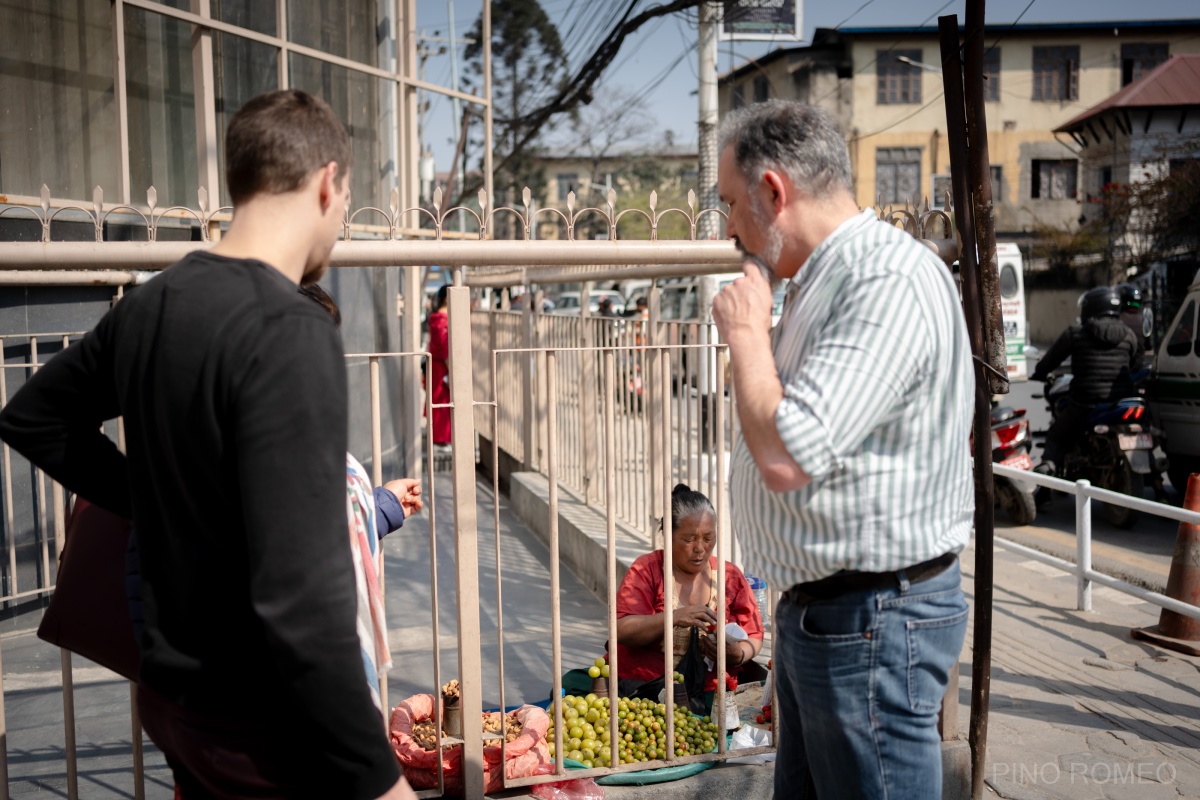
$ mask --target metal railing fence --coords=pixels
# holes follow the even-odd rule
[[[996,465],[992,466],[996,475],[1012,480],[1029,482],[1071,495],[1075,500],[1076,526],[1076,562],[1071,562],[997,536],[995,540],[996,545],[1075,575],[1077,584],[1077,610],[1092,611],[1092,584],[1097,583],[1186,616],[1200,619],[1200,608],[1162,594],[1126,582],[1092,569],[1092,556],[1091,517],[1093,500],[1116,505],[1189,524],[1200,525],[1200,512],[1191,511],[1095,487],[1087,479],[1072,482],[1034,472]]]
[[[52,593],[57,572],[57,557],[61,552],[65,532],[64,507],[65,499],[62,487],[5,444],[0,444],[3,467],[3,543],[6,553],[0,564],[3,586],[0,590],[0,600],[6,608],[15,602],[29,600]],[[56,353],[83,336],[83,332],[74,332],[0,335],[0,405]]]
[[[73,496],[33,467],[35,502],[29,511],[35,515],[36,545],[40,552],[37,588],[17,588],[0,599],[8,601],[53,593],[57,565],[65,540],[65,518]],[[369,467],[374,485],[382,485],[384,455],[382,445],[384,414],[381,402],[380,367],[383,360],[420,362],[428,359],[428,352],[346,354],[347,369],[364,366],[368,369],[371,455],[359,454],[361,462]],[[64,766],[66,796],[72,799],[80,797],[76,690],[71,652],[59,650],[63,715],[63,740],[61,751]],[[439,640],[437,534],[451,523],[438,520],[437,506],[438,494],[431,472],[422,476],[429,518],[429,550],[432,605],[429,611],[434,685],[430,691],[436,694],[441,683],[441,646]],[[5,710],[9,696],[0,677],[0,768],[0,800],[10,797],[10,782],[32,780],[31,776],[11,772],[8,754],[11,741],[8,723],[13,714]],[[130,683],[131,763],[134,797],[143,800],[146,791],[142,733],[137,711],[136,683]],[[6,534],[8,557],[6,576],[15,573],[14,523],[13,461],[29,463],[3,444]],[[30,374],[49,359],[39,359],[38,338],[64,344],[82,334],[5,335],[0,340],[29,339],[29,362],[6,363],[0,373],[0,397],[7,398],[5,391],[13,384],[3,379],[8,370],[26,370]],[[378,687],[385,708],[389,707],[386,675]],[[439,790],[423,792],[424,797],[442,795],[445,781],[439,769]],[[384,582],[383,553],[381,549],[378,566],[381,590]],[[431,440],[427,442],[427,468],[433,464]],[[453,745],[461,739],[439,743],[439,749]],[[113,428],[118,441],[123,445],[118,425]],[[54,559],[49,556],[51,540],[54,544]],[[426,413],[433,409],[426,395]],[[124,680],[113,673],[111,681]],[[49,493],[45,487],[47,480],[52,485]]]
[[[462,685],[462,737],[440,737],[437,747],[461,746],[463,795],[475,800],[484,794],[478,514],[474,457],[476,428],[491,435],[493,460],[498,458],[502,442],[511,457],[548,475],[550,492],[553,690],[560,692],[562,671],[557,498],[560,484],[579,488],[589,502],[605,508],[609,640],[615,640],[616,532],[619,521],[639,532],[647,545],[659,523],[670,542],[670,515],[663,512],[676,480],[706,491],[714,503],[722,535],[718,537],[718,604],[723,617],[724,569],[737,558],[729,532],[725,478],[733,399],[725,393],[724,349],[704,324],[660,320],[658,289],[651,290],[650,318],[620,329],[601,319],[560,320],[526,310],[520,314],[473,314],[461,267],[449,292],[451,410],[453,421],[453,528],[458,672]],[[414,209],[379,211],[388,223],[386,241],[341,241],[332,252],[333,267],[418,266],[434,263],[466,265],[510,270],[497,286],[524,281],[528,266],[551,272],[585,267],[623,275],[727,271],[742,259],[730,242],[695,241],[696,218],[720,211],[677,211],[690,219],[691,241],[588,241],[546,242],[528,240],[534,212],[489,207],[479,222],[487,230],[495,213],[515,214],[527,239],[515,241],[443,241],[444,217],[456,211],[435,205],[435,241],[398,241],[401,219]],[[150,242],[50,242],[55,217],[48,194],[28,213],[44,225],[41,243],[0,243],[0,271],[163,268],[209,242],[157,242],[153,199],[145,222]],[[407,390],[415,397],[420,360],[430,356],[412,345],[420,339],[414,306],[419,290],[413,269],[405,274],[405,294],[414,304],[403,320],[406,352],[351,354],[350,362],[366,360],[370,382],[373,481],[382,481],[381,425],[385,414],[379,388],[381,363],[393,358],[404,363]],[[63,754],[69,799],[79,797],[71,656],[61,651],[64,715]],[[429,553],[433,602],[428,633],[434,639],[432,695],[440,696],[443,658],[439,631],[437,543],[439,528],[445,528],[431,496]],[[65,497],[51,489],[37,491],[47,510],[39,516],[43,530],[56,529],[55,552],[61,550],[62,524],[49,510],[65,507]],[[0,800],[9,797],[8,729],[4,691],[0,686]],[[48,532],[39,539],[41,583],[31,591],[44,595],[52,585]],[[505,705],[502,580],[496,589],[501,705]],[[898,220],[915,236],[926,237],[936,216],[899,213]],[[140,733],[135,733],[132,752],[137,798],[145,795]],[[208,212],[202,200],[200,213],[170,208],[170,215],[191,216],[210,234],[219,211]],[[626,766],[630,769],[726,757],[722,736],[716,753]],[[92,220],[100,236],[108,209],[98,204],[70,210]],[[614,234],[617,217],[611,197],[608,209],[583,209],[566,219],[568,238],[578,214],[595,212],[608,219]],[[499,469],[495,469],[492,506],[499,573]],[[561,760],[556,775],[505,782],[507,787],[562,778]],[[944,256],[955,248],[952,239],[926,242]],[[421,796],[444,794],[445,780],[439,757],[438,784]],[[724,714],[724,682],[718,680],[717,717]],[[666,550],[666,592],[672,592],[670,547]],[[671,740],[673,698],[668,693],[666,725]],[[724,669],[724,639],[718,638],[718,664]],[[661,213],[650,209],[651,239]],[[432,442],[427,439],[426,465],[433,464]],[[670,647],[664,647],[664,668],[671,670]],[[428,396],[414,407],[432,412]],[[440,706],[435,702],[434,723],[441,729]],[[33,369],[37,356],[28,363],[4,368]],[[663,644],[672,639],[668,614]],[[492,359],[489,370],[477,351]],[[135,704],[131,724],[138,732]]]
[[[564,450],[584,444],[576,434],[563,431],[598,415],[600,422],[601,474],[604,500],[608,642],[616,642],[617,540],[621,488],[634,477],[619,474],[624,463],[618,448],[639,441],[624,436],[620,415],[629,413],[617,364],[633,361],[638,354],[645,358],[647,387],[641,412],[648,424],[633,427],[652,431],[642,451],[651,463],[640,475],[657,485],[656,496],[668,498],[675,483],[686,478],[689,468],[677,413],[692,404],[676,401],[680,375],[671,368],[681,354],[723,353],[721,345],[636,345],[632,347],[609,345],[502,350],[493,352],[493,373],[503,374],[505,361],[535,355],[544,358],[547,442],[544,465],[549,491],[548,504],[551,596],[552,698],[562,696],[563,659],[560,600],[559,487],[567,482],[560,473],[560,463],[577,472],[580,459]],[[664,693],[666,754],[645,762],[567,771],[562,758],[556,760],[554,774],[505,779],[506,789],[578,777],[600,776],[698,762],[722,760],[731,756],[723,736],[718,736],[714,753],[679,756],[674,753],[674,700],[672,692]],[[726,728],[725,639],[718,636],[716,693],[711,707],[720,732]],[[730,561],[728,536],[718,536],[714,550],[718,563],[717,631],[725,627],[725,573]],[[562,379],[574,380],[598,361],[598,391],[595,395],[561,383]],[[728,503],[723,480],[711,494],[719,530],[727,530]],[[671,615],[664,615],[664,674],[675,671]],[[552,703],[556,753],[565,754],[563,704]],[[582,320],[566,317],[557,328],[572,333],[591,323],[612,327],[612,319]],[[671,549],[664,549],[664,597],[674,596]],[[726,429],[725,403],[715,403],[713,428],[723,435]],[[714,472],[724,475],[727,448],[720,446],[713,449]],[[615,677],[607,682],[610,709],[618,705],[618,684]],[[617,649],[610,646],[608,660],[613,677],[620,673]],[[609,714],[610,741],[617,741],[620,721],[615,713]],[[669,512],[662,517],[662,541],[671,541],[671,518]],[[773,746],[736,750],[737,757],[775,751]],[[725,394],[724,372],[717,374],[715,390],[720,398]],[[582,405],[585,413],[560,417],[560,413]],[[565,371],[560,359],[574,360],[575,366]],[[497,414],[500,403],[486,403]],[[498,443],[493,441],[494,459],[498,457]],[[501,706],[506,705],[502,687]],[[503,654],[503,627],[500,648]]]
[[[558,350],[556,362],[558,427],[556,480],[592,505],[603,507],[609,479],[616,482],[617,519],[650,543],[662,520],[661,496],[650,472],[649,443],[654,435],[654,415],[648,413],[655,387],[648,374],[657,346],[672,346],[661,355],[669,360],[671,408],[669,446],[675,479],[713,497],[724,480],[717,466],[718,448],[732,445],[732,433],[715,430],[717,406],[731,419],[728,395],[715,389],[715,373],[720,369],[723,382],[727,376],[727,354],[712,325],[693,321],[651,323],[649,319],[475,310],[472,315],[476,398],[486,395],[494,380],[494,394],[500,409],[495,426],[499,449],[527,467],[545,473],[545,454],[548,434],[545,350]],[[613,392],[617,444],[613,469],[602,469],[602,350],[617,352]],[[490,375],[481,369],[482,355],[492,343],[519,342],[523,338],[528,344],[516,362]],[[489,437],[494,423],[476,411],[477,430]],[[496,351],[516,349],[497,345]]]

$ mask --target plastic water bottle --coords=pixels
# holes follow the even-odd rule
[[[753,575],[747,574],[746,576],[756,600],[760,613],[760,617],[765,625],[768,619],[767,596],[767,585],[764,580]]]

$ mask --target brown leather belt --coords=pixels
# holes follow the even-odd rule
[[[916,584],[932,578],[948,569],[957,560],[957,553],[948,552],[935,558],[898,571],[884,572],[843,571],[816,581],[796,584],[783,594],[784,601],[802,605],[817,600],[826,600],[849,594],[900,587],[902,574],[909,584]]]

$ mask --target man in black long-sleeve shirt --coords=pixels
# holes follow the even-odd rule
[[[139,700],[146,729],[166,754],[186,800],[213,797],[411,798],[365,682],[355,623],[356,593],[345,523],[346,385],[341,345],[329,315],[296,292],[297,283],[316,281],[324,271],[345,214],[349,149],[344,130],[326,104],[301,92],[285,90],[254,98],[233,118],[227,137],[227,179],[236,210],[230,231],[211,251],[192,254],[120,302],[82,341],[64,351],[33,376],[0,414],[0,436],[73,492],[135,520],[142,571],[145,618]],[[128,455],[122,455],[100,429],[101,421],[124,416]]]

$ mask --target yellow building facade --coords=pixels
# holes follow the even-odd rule
[[[1048,227],[1070,227],[1079,219],[1086,180],[1080,173],[1078,145],[1053,130],[1108,97],[1173,54],[1200,52],[1200,19],[1170,21],[1039,24],[989,27],[986,34],[985,97],[997,233],[1002,237],[1027,238]],[[836,115],[848,137],[857,200],[863,207],[884,203],[901,204],[914,198],[937,205],[949,186],[949,152],[937,28],[862,28],[816,33],[812,48],[795,48],[759,60],[760,69],[744,69],[722,76],[722,113],[735,108],[739,92],[745,104],[770,96],[797,99],[824,107]],[[820,51],[825,76],[837,74],[836,89],[810,92],[787,69],[807,51]],[[829,48],[830,35],[841,48]]]

